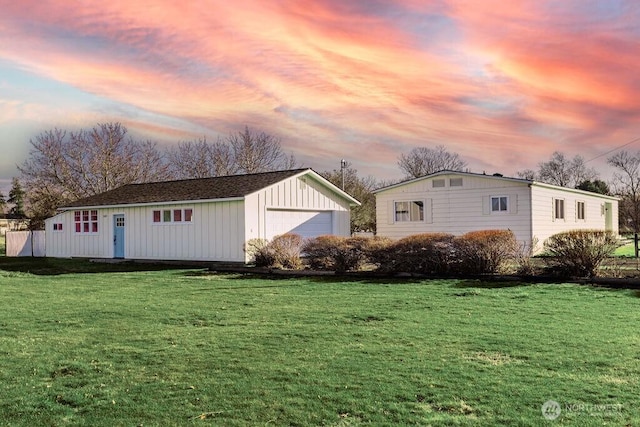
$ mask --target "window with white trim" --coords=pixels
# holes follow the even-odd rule
[[[193,220],[193,208],[186,208],[184,209],[175,209],[153,210],[152,213],[152,221],[154,224],[165,223],[165,224],[170,223],[191,223]]]
[[[509,207],[508,205],[509,201],[508,196],[492,196],[491,199],[491,212],[494,213],[507,212],[509,211]]]
[[[98,233],[98,210],[83,210],[81,211],[74,211],[74,217],[75,233]]]
[[[61,223],[54,223],[53,226],[53,231],[58,232],[62,232],[63,230],[63,224]]]
[[[395,222],[411,222],[424,221],[424,201],[407,201],[395,202]]]
[[[576,219],[579,220],[585,220],[585,202],[583,201],[577,201],[576,204]]]
[[[563,199],[554,199],[554,219],[557,220],[564,220],[565,218],[565,200]]]

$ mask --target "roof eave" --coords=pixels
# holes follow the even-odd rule
[[[533,181],[531,184],[532,186],[536,186],[544,188],[553,189],[569,192],[586,195],[594,197],[598,197],[610,200],[614,200],[619,201],[620,199],[619,197],[602,194],[588,191],[574,188],[558,186],[557,185],[549,184],[537,181]]]
[[[75,206],[66,206],[58,208],[58,210],[63,211],[95,209],[111,209],[120,208],[137,207],[160,206],[183,204],[194,204],[218,202],[241,201],[245,199],[244,195],[238,197],[211,199],[182,200],[174,201],[151,202],[133,203],[126,203],[107,205],[97,205]]]

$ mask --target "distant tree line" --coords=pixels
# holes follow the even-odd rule
[[[31,148],[27,160],[17,167],[21,173],[21,180],[14,178],[8,198],[0,194],[0,213],[4,213],[11,204],[9,213],[30,216],[33,228],[41,226],[44,219],[55,214],[57,208],[78,199],[111,190],[126,184],[178,179],[187,179],[282,170],[300,167],[294,156],[283,151],[280,139],[267,133],[254,131],[248,128],[213,141],[203,138],[183,142],[162,152],[154,141],[134,140],[121,123],[99,123],[89,130],[69,131],[56,128],[42,133],[31,140]],[[581,155],[570,158],[556,151],[547,162],[539,162],[537,170],[529,169],[517,172],[518,177],[566,187],[570,187],[603,194],[614,194],[620,197],[620,223],[622,229],[635,232],[640,231],[640,152],[634,155],[623,150],[607,160],[617,171],[611,184],[603,182],[594,168],[589,168]],[[352,210],[351,231],[375,231],[375,197],[372,190],[396,183],[377,179],[371,176],[363,177],[348,161],[341,169],[319,172],[322,176],[360,201],[362,205]],[[465,171],[468,163],[458,154],[448,151],[444,145],[433,147],[417,147],[398,157],[397,166],[409,180],[444,170]]]

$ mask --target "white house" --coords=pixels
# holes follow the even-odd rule
[[[28,220],[25,216],[21,215],[9,214],[5,214],[0,212],[0,236],[4,236],[7,231],[13,231],[26,229],[28,224]]]
[[[459,235],[472,231],[492,229],[511,229],[519,242],[527,244],[538,241],[538,250],[547,238],[559,232],[577,229],[589,229],[608,230],[618,234],[618,198],[575,189],[561,187],[524,179],[464,172],[442,171],[436,173],[375,190],[377,235],[393,238],[401,238],[409,235],[430,232],[441,232]]]
[[[248,262],[244,249],[245,241],[256,238],[270,239],[275,236],[289,232],[311,237],[326,234],[345,236],[350,235],[350,208],[360,203],[309,168],[264,173],[128,185],[74,202],[62,208],[59,214],[46,220],[46,254],[50,257],[75,257],[242,262]]]

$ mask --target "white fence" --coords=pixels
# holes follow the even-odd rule
[[[6,256],[11,257],[26,257],[30,256],[39,257],[43,257],[46,255],[45,250],[45,231],[39,230],[37,231],[7,231],[5,236],[6,246]]]

